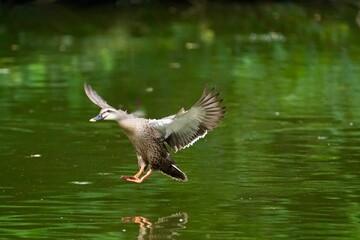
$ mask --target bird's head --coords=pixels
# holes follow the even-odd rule
[[[115,109],[110,107],[106,107],[106,108],[101,109],[100,113],[96,116],[90,119],[91,122],[95,122],[103,120],[113,120],[117,121],[121,119],[121,115],[118,110]]]

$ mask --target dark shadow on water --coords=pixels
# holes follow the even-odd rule
[[[188,216],[186,212],[173,214],[169,216],[159,218],[155,223],[151,222],[148,218],[141,216],[127,217],[123,217],[122,220],[123,223],[135,223],[139,224],[139,232],[138,239],[142,240],[143,239],[172,239],[176,236],[180,236],[179,230],[184,229],[188,221]]]

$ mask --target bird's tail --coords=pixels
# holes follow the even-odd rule
[[[187,181],[188,179],[185,173],[182,172],[175,164],[170,155],[168,155],[167,159],[161,163],[159,168],[160,172],[176,180],[181,181]]]

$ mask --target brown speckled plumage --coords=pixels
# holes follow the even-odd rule
[[[151,175],[152,171],[159,171],[177,180],[187,181],[186,175],[178,168],[167,149],[165,144],[169,145],[175,152],[190,146],[200,138],[204,137],[207,133],[217,126],[225,114],[225,107],[221,107],[222,100],[218,98],[219,94],[214,92],[214,89],[210,91],[205,89],[199,101],[187,111],[181,109],[177,114],[160,119],[147,119],[139,117],[133,114],[129,114],[120,109],[116,109],[107,104],[91,87],[90,85],[84,84],[85,91],[90,100],[101,108],[99,115],[89,120],[93,122],[104,120],[113,120],[117,122],[134,146],[137,156],[139,168],[139,172],[133,176],[121,176],[124,180],[141,183]],[[145,175],[141,176],[148,167],[149,169]]]

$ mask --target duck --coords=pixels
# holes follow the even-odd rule
[[[135,150],[139,169],[137,173],[131,176],[121,176],[122,180],[141,184],[150,177],[154,171],[160,172],[178,181],[188,181],[188,177],[178,166],[173,159],[168,148],[172,149],[174,153],[191,146],[197,141],[202,138],[219,125],[226,113],[226,107],[222,106],[223,100],[219,97],[220,93],[216,91],[216,87],[209,90],[206,86],[199,100],[188,110],[182,108],[175,114],[159,119],[148,119],[126,111],[121,109],[117,109],[111,106],[88,84],[84,82],[84,89],[87,96],[92,102],[101,108],[99,114],[91,118],[89,122],[97,122],[105,120],[116,121],[132,144]]]

